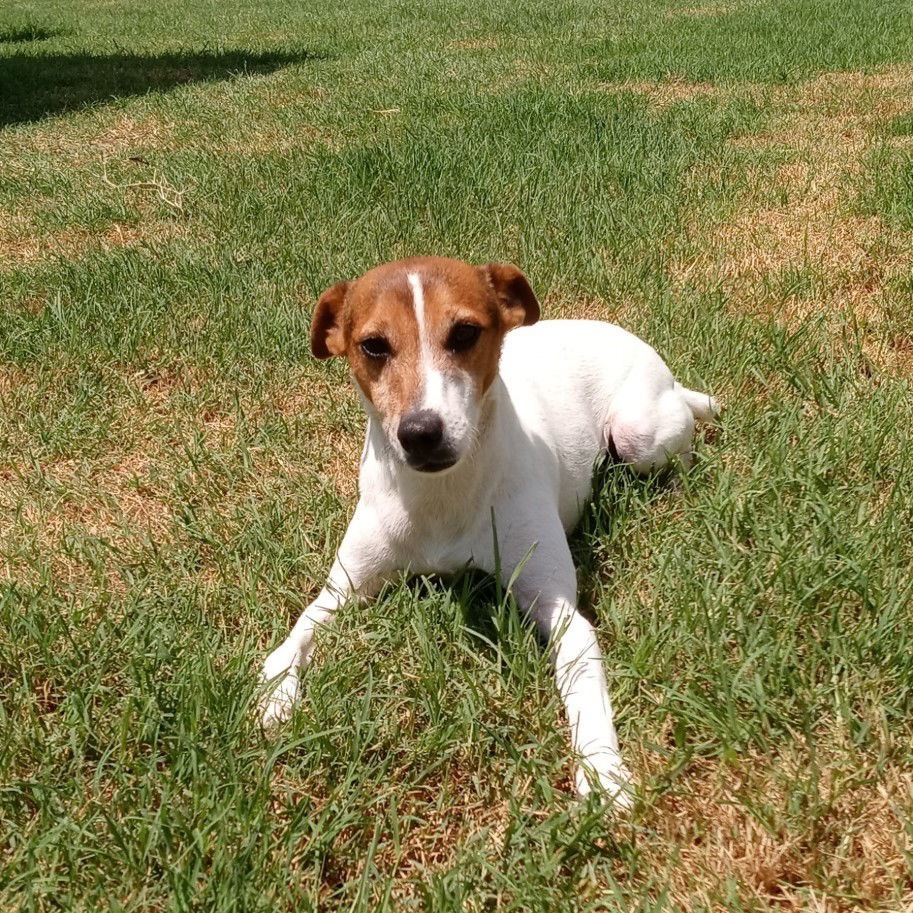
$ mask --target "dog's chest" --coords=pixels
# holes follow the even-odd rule
[[[484,510],[475,498],[439,498],[405,502],[391,492],[386,497],[368,496],[372,503],[374,513],[380,520],[387,546],[396,565],[408,569],[414,573],[453,573],[463,569],[472,562],[482,543],[490,539],[490,508]]]
[[[413,553],[412,569],[413,573],[426,574],[437,573],[446,575],[456,573],[476,563],[475,551],[477,547],[477,538],[463,534],[446,540],[429,541],[425,540]]]

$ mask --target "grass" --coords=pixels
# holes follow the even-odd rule
[[[913,904],[911,465],[913,338],[913,45],[909,5],[901,2],[560,2],[245,3],[15,0],[0,12],[0,900],[6,910],[870,910],[898,911]],[[728,407],[722,425],[700,441],[700,465],[676,487],[604,470],[599,495],[574,539],[583,602],[598,619],[625,754],[642,787],[642,804],[626,822],[571,799],[568,749],[547,661],[510,604],[480,577],[391,586],[371,610],[352,609],[322,638],[299,714],[271,741],[253,723],[257,667],[319,585],[353,504],[362,419],[342,367],[308,357],[308,312],[322,288],[384,260],[420,251],[519,263],[541,296],[546,314],[614,319],[652,341],[686,384],[715,392]]]

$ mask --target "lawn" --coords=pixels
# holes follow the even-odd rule
[[[307,0],[8,0],[0,19],[0,910],[901,911],[913,902],[913,11],[902,0],[518,0],[358,0],[332,7]],[[612,319],[650,340],[686,385],[714,392],[726,407],[721,426],[702,432],[698,466],[674,485],[607,468],[574,545],[583,603],[597,619],[624,753],[639,783],[640,804],[626,820],[571,795],[572,760],[548,662],[511,602],[482,577],[400,583],[323,635],[295,719],[268,740],[255,723],[258,666],[319,587],[354,504],[363,419],[342,365],[310,358],[309,312],[323,287],[412,252],[518,263],[531,280],[547,315]]]

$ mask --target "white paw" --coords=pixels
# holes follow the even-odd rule
[[[577,794],[581,799],[595,792],[620,812],[628,811],[633,807],[635,798],[634,782],[629,772],[618,754],[612,751],[588,756],[577,769],[575,776]]]
[[[280,645],[265,661],[261,675],[261,683],[269,683],[269,688],[259,702],[259,712],[262,726],[267,730],[289,719],[299,692],[299,676],[296,658]]]

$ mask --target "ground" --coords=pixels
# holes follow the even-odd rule
[[[913,905],[913,536],[910,434],[913,420],[913,10],[895,0],[618,0],[360,0],[336,5],[294,0],[10,0],[0,12],[0,901],[3,910],[130,910],[898,911]],[[308,356],[308,317],[319,291],[380,261],[420,252],[518,263],[540,295],[546,315],[614,319],[652,341],[686,385],[713,392],[727,408],[721,426],[701,434],[698,467],[673,484],[602,470],[598,497],[574,539],[583,602],[597,619],[624,752],[640,785],[640,804],[626,820],[570,795],[571,759],[548,662],[507,598],[482,578],[400,584],[370,609],[352,607],[321,641],[299,714],[270,740],[255,725],[257,666],[319,586],[352,507],[363,420],[342,366]]]

